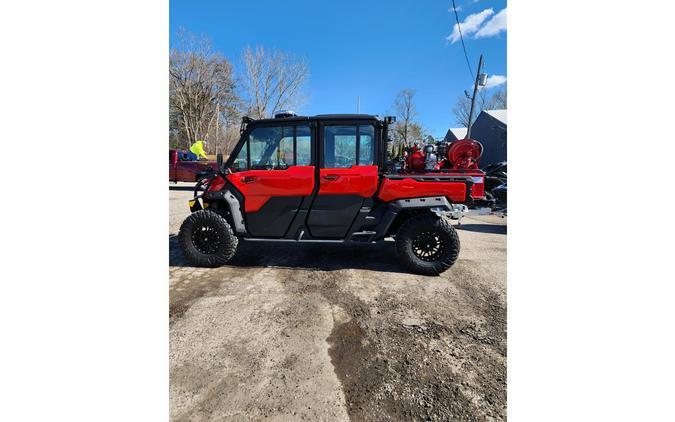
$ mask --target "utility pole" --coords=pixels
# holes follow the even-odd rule
[[[474,82],[474,87],[469,116],[468,121],[466,138],[470,140],[472,120],[474,109],[476,96],[479,84],[479,80],[481,76],[481,70],[483,62],[483,55],[481,54],[480,56],[478,68],[475,81]]]

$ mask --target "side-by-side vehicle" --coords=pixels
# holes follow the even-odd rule
[[[213,174],[202,181],[204,189],[196,189],[190,204],[191,214],[180,227],[179,242],[187,259],[195,265],[213,267],[225,264],[233,257],[239,241],[336,242],[347,244],[377,242],[389,237],[395,238],[395,249],[401,264],[414,273],[436,275],[448,269],[457,259],[460,248],[459,237],[448,219],[457,218],[471,204],[484,198],[484,173],[477,166],[483,148],[479,142],[469,140],[409,147],[398,164],[391,156],[396,149],[388,137],[388,130],[395,118],[358,114],[302,116],[285,113],[270,119],[254,120],[245,117],[242,122],[241,138],[225,162],[220,158]]]

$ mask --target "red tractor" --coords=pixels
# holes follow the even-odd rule
[[[461,243],[448,218],[457,218],[472,204],[483,199],[484,173],[477,168],[482,150],[481,144],[470,139],[447,144],[415,146],[406,152],[400,166],[390,158],[393,145],[388,138],[388,128],[396,119],[392,117],[379,118],[371,115],[320,115],[308,117],[285,113],[270,119],[254,120],[245,117],[242,121],[241,138],[224,164],[220,155],[216,171],[202,182],[189,204],[192,214],[181,224],[179,243],[187,259],[196,266],[215,267],[227,263],[235,254],[239,241],[336,242],[348,244],[373,243],[393,236],[399,261],[412,272],[428,275],[437,275],[452,266],[458,257]]]

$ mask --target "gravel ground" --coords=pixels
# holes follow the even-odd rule
[[[458,228],[462,249],[456,265],[437,278],[408,274],[397,264],[391,240],[375,246],[350,247],[326,244],[240,243],[241,247],[229,265],[215,269],[194,268],[187,265],[174,238],[187,213],[187,200],[191,195],[189,184],[170,185],[170,406],[172,421],[241,420],[321,420],[325,421],[400,420],[506,420],[506,218],[490,216],[465,217]]]

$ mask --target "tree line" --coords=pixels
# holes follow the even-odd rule
[[[246,115],[256,119],[270,117],[280,110],[298,107],[303,103],[304,97],[302,90],[309,76],[309,70],[305,59],[280,50],[246,46],[242,51],[240,67],[237,71],[232,63],[219,52],[214,51],[211,41],[205,37],[199,37],[185,31],[179,31],[176,46],[171,50],[169,67],[170,85],[169,136],[171,148],[187,149],[197,140],[207,140],[206,150],[211,153],[230,150],[239,137],[239,125],[242,116]],[[217,137],[218,145],[214,144]]]
[[[241,117],[245,115],[257,119],[272,117],[277,111],[299,107],[306,101],[303,89],[309,77],[309,68],[306,59],[280,50],[248,46],[243,49],[238,69],[221,53],[214,51],[211,41],[205,37],[198,37],[183,30],[178,33],[176,46],[171,50],[169,68],[170,84],[169,134],[171,148],[187,149],[198,139],[206,140],[208,153],[229,152],[238,140]],[[416,143],[433,142],[434,138],[420,122],[414,99],[415,91],[411,89],[403,89],[397,94],[392,105],[397,121],[389,133],[393,141],[393,153],[397,156],[404,148]],[[506,89],[501,90],[488,97],[487,89],[481,88],[478,93],[474,118],[483,110],[489,109],[506,108]],[[458,123],[464,126],[468,123],[470,99],[463,95],[457,101],[452,111]]]

